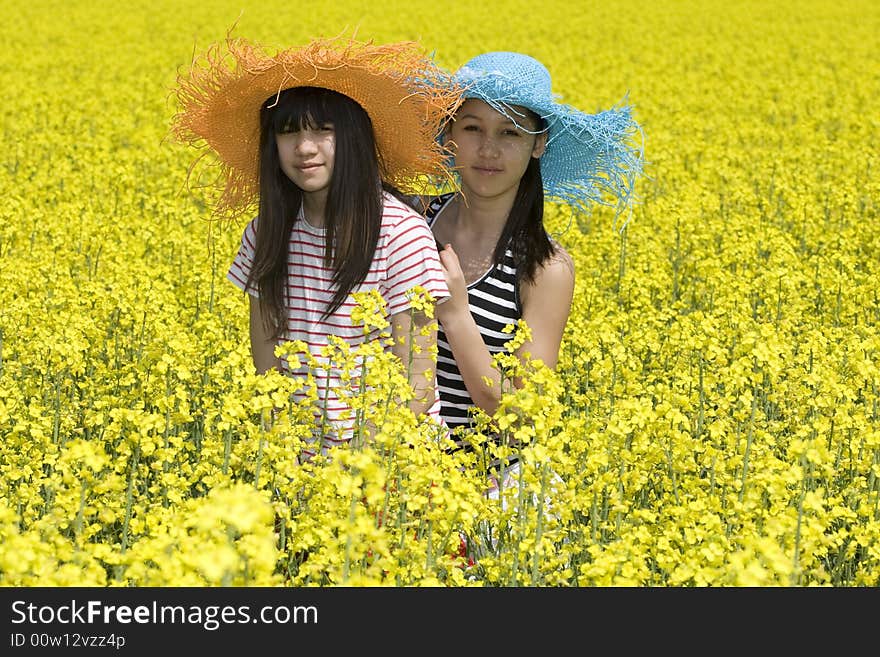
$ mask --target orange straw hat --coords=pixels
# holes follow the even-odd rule
[[[321,87],[342,93],[360,104],[373,122],[382,178],[405,192],[420,193],[431,180],[451,178],[448,154],[437,139],[442,126],[460,104],[460,94],[449,76],[424,55],[414,41],[380,45],[338,37],[330,39],[317,39],[302,47],[283,50],[271,55],[242,39],[233,39],[211,46],[203,56],[196,59],[187,74],[178,76],[175,92],[180,108],[173,120],[172,133],[177,139],[202,151],[190,170],[206,155],[213,155],[220,170],[215,185],[221,190],[214,214],[232,219],[256,207],[259,193],[259,115],[261,104],[284,89],[301,86]]]

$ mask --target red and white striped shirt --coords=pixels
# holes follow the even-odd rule
[[[349,408],[338,389],[347,385],[341,379],[341,370],[334,366],[328,367],[328,358],[320,353],[329,343],[329,336],[338,336],[352,348],[379,337],[377,328],[365,334],[362,325],[353,325],[350,315],[355,303],[351,294],[331,316],[321,318],[332,297],[332,269],[323,264],[325,229],[312,227],[300,214],[292,229],[288,249],[288,274],[285,301],[287,309],[287,326],[283,341],[301,340],[308,345],[309,352],[322,367],[310,369],[318,388],[319,400],[315,407],[314,438],[322,442],[322,450],[350,439],[353,420],[346,418]],[[423,217],[391,195],[385,192],[380,233],[375,253],[367,277],[352,292],[376,290],[386,302],[386,320],[398,313],[409,311],[408,291],[415,286],[422,286],[438,301],[449,296],[433,235]],[[244,229],[240,249],[228,271],[227,279],[244,291],[256,244],[255,217]],[[295,370],[283,358],[282,365],[291,376],[306,375],[310,366],[304,362]],[[435,378],[435,401],[428,414],[440,424],[440,400]],[[296,401],[305,400],[307,393],[305,389],[295,394]],[[247,292],[254,296],[259,296],[252,286]]]

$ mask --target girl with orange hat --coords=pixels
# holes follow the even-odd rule
[[[375,290],[384,298],[395,352],[405,364],[413,352],[409,377],[416,394],[410,408],[441,423],[431,347],[436,342],[436,327],[424,337],[419,329],[430,324],[424,312],[411,313],[407,292],[419,285],[438,301],[449,297],[435,242],[423,218],[395,192],[416,190],[419,179],[448,175],[443,148],[436,142],[436,131],[459,99],[454,87],[436,83],[445,76],[410,43],[384,45],[338,40],[317,40],[304,47],[286,50],[270,56],[242,40],[228,40],[224,48],[216,46],[179,81],[177,95],[182,107],[175,119],[176,136],[194,145],[203,145],[219,159],[223,188],[216,210],[223,217],[255,213],[244,229],[239,250],[228,271],[227,279],[249,295],[251,352],[258,373],[275,368],[291,375],[304,374],[307,366],[298,367],[274,352],[280,342],[302,340],[321,367],[310,371],[320,387],[315,419],[314,444],[305,457],[351,439],[352,425],[341,388],[345,376],[322,353],[335,336],[353,347],[378,337],[378,330],[352,325],[353,292]]]

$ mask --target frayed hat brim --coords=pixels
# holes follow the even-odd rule
[[[528,109],[544,120],[547,134],[547,145],[540,161],[545,197],[567,205],[577,212],[588,212],[595,203],[616,207],[615,219],[635,201],[635,184],[644,171],[644,136],[640,126],[633,117],[633,109],[625,98],[617,106],[595,113],[588,113],[560,101],[558,95],[551,93],[549,74],[540,62],[520,53],[497,52],[478,56],[463,66],[454,76],[454,82],[463,87],[463,97],[482,100],[526,131],[533,132],[523,126],[521,107]]]
[[[201,160],[206,157],[220,169],[213,184],[220,188],[214,215],[232,217],[254,209],[258,198],[259,108],[268,98],[294,86],[314,86],[334,90],[355,100],[367,112],[373,124],[384,179],[403,191],[420,192],[427,181],[451,177],[447,164],[448,155],[436,139],[437,129],[451,116],[460,101],[460,89],[412,41],[381,45],[339,37],[332,39],[317,39],[303,47],[284,50],[272,55],[245,40],[230,38],[211,47],[178,79],[174,92],[180,107],[171,124],[174,137],[198,149]]]

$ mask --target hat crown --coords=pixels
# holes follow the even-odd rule
[[[463,65],[455,75],[456,80],[465,86],[464,98],[493,98],[507,104],[518,104],[534,109],[538,109],[534,105],[552,101],[551,76],[546,67],[537,60],[527,55],[513,52],[491,52],[476,56]]]

